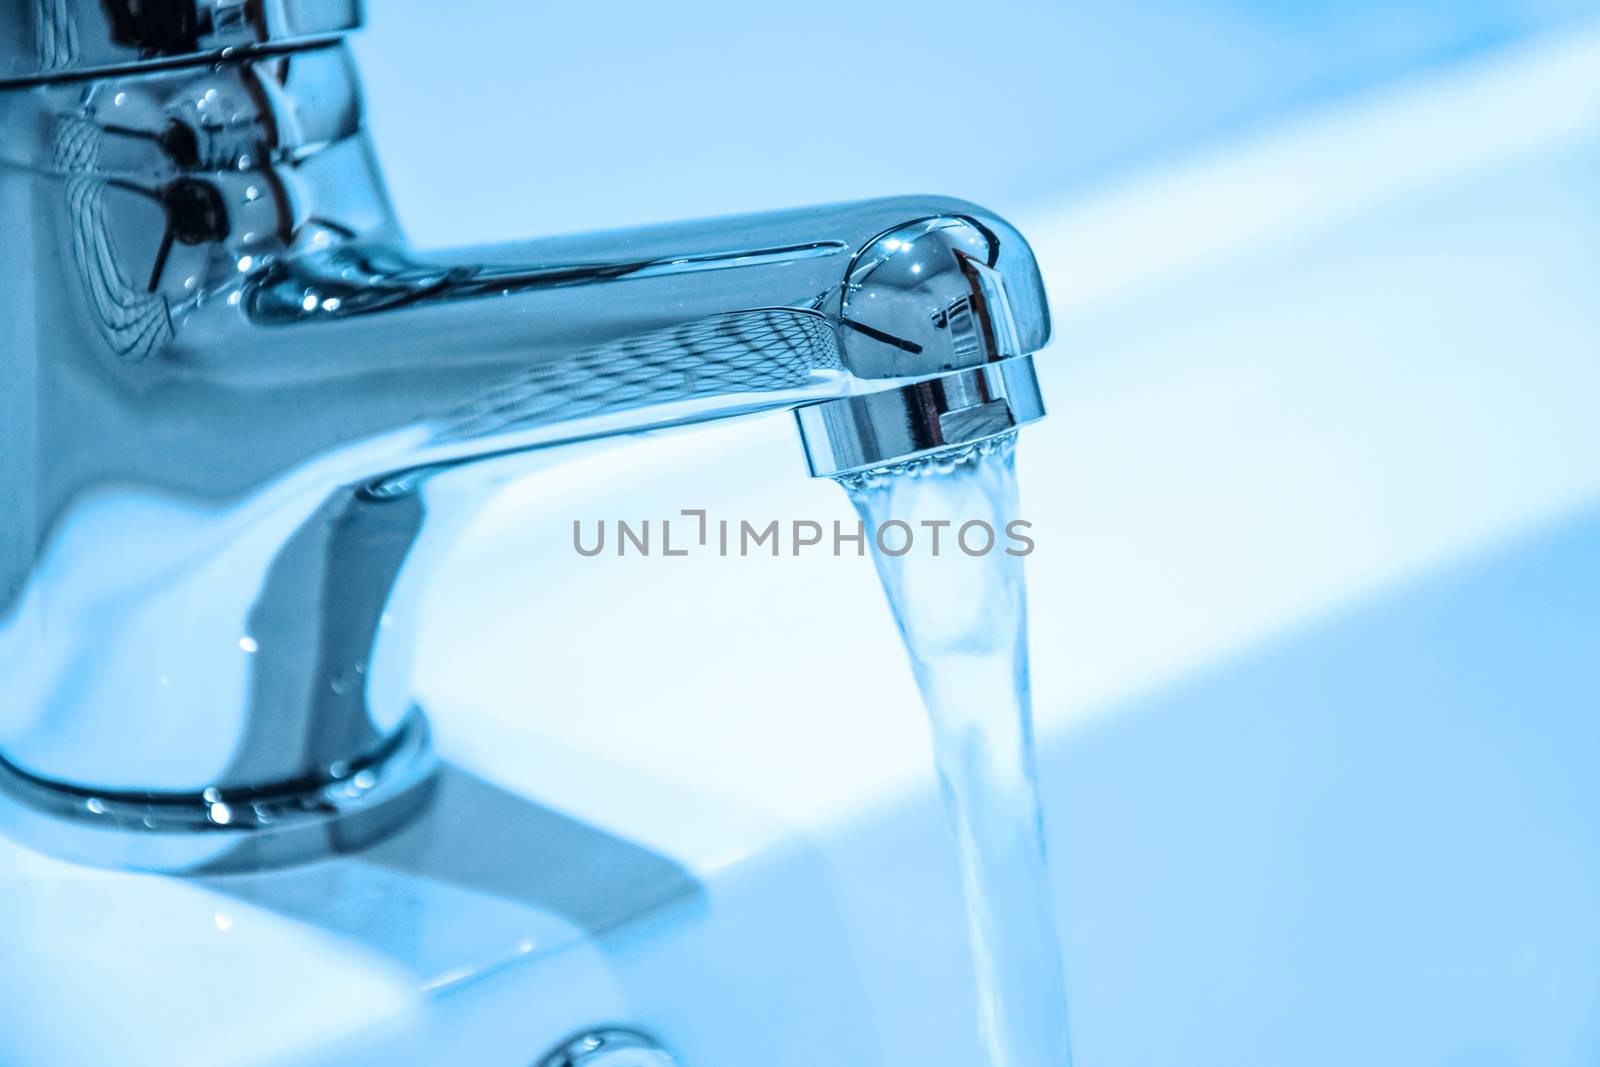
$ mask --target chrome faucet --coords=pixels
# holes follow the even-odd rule
[[[342,37],[361,22],[356,0],[12,0],[0,44],[0,629],[0,777],[10,830],[89,862],[160,868],[270,861],[361,840],[424,800],[433,757],[405,672],[416,602],[442,539],[505,469],[565,443],[780,408],[794,409],[812,473],[827,476],[900,461],[1008,432],[1044,414],[1030,356],[1049,339],[1045,294],[1027,243],[1004,221],[964,201],[916,196],[432,254],[414,253],[401,238],[363,122],[358,77]]]

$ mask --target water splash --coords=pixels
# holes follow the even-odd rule
[[[871,531],[898,520],[914,532],[910,550],[895,556],[874,547],[875,564],[901,631],[928,714],[947,815],[958,849],[979,993],[979,1022],[990,1067],[1066,1067],[1069,1063],[1064,977],[1051,900],[1034,766],[1023,559],[1006,551],[1005,525],[1018,516],[1012,434],[957,451],[879,471],[840,479]],[[962,524],[983,521],[998,535],[990,551],[973,555],[957,540]],[[974,551],[983,544],[982,527],[974,527],[966,548]]]

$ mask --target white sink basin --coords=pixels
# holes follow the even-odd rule
[[[1018,464],[1039,547],[1029,562],[1041,762],[1080,1065],[1593,1064],[1600,1055],[1600,609],[1600,37],[1591,33],[1493,58],[1352,104],[1024,224],[1056,289],[1057,343],[1039,362],[1053,417],[1023,437]],[[509,488],[451,558],[418,650],[417,681],[449,767],[435,814],[376,851],[262,875],[192,880],[76,869],[0,841],[0,1063],[525,1064],[587,1024],[629,1023],[659,1034],[693,1067],[979,1063],[960,904],[914,689],[867,559],[581,558],[571,549],[571,520],[661,518],[698,506],[726,519],[851,518],[841,491],[807,479],[791,422],[780,418],[651,439],[583,457]]]

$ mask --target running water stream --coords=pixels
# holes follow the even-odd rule
[[[1018,543],[1006,539],[1007,524],[1018,517],[1013,459],[1015,438],[1008,434],[959,451],[842,479],[870,532],[895,524],[873,548],[876,566],[907,648],[929,719],[947,815],[958,851],[979,995],[979,1021],[989,1067],[1067,1067],[1069,1060],[1064,977],[1049,887],[1033,753],[1023,561]],[[911,534],[908,551],[890,555],[904,543]]]

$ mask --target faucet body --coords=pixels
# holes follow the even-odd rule
[[[149,0],[145,9],[206,16],[179,43],[91,46],[114,5],[73,7],[75,52],[34,26],[33,51],[0,60],[0,420],[0,782],[14,815],[55,849],[98,862],[158,868],[257,861],[351,841],[424,793],[431,765],[425,721],[410,699],[407,665],[416,602],[447,536],[510,469],[544,461],[555,445],[778,408],[795,408],[813,473],[830,474],[899,460],[1008,431],[1043,414],[1029,356],[1049,339],[1043,289],[1028,245],[1003,221],[961,200],[909,197],[422,255],[405,245],[362,122],[358,76],[338,35],[359,21],[350,4],[328,3],[320,28],[220,21],[221,0]]]

